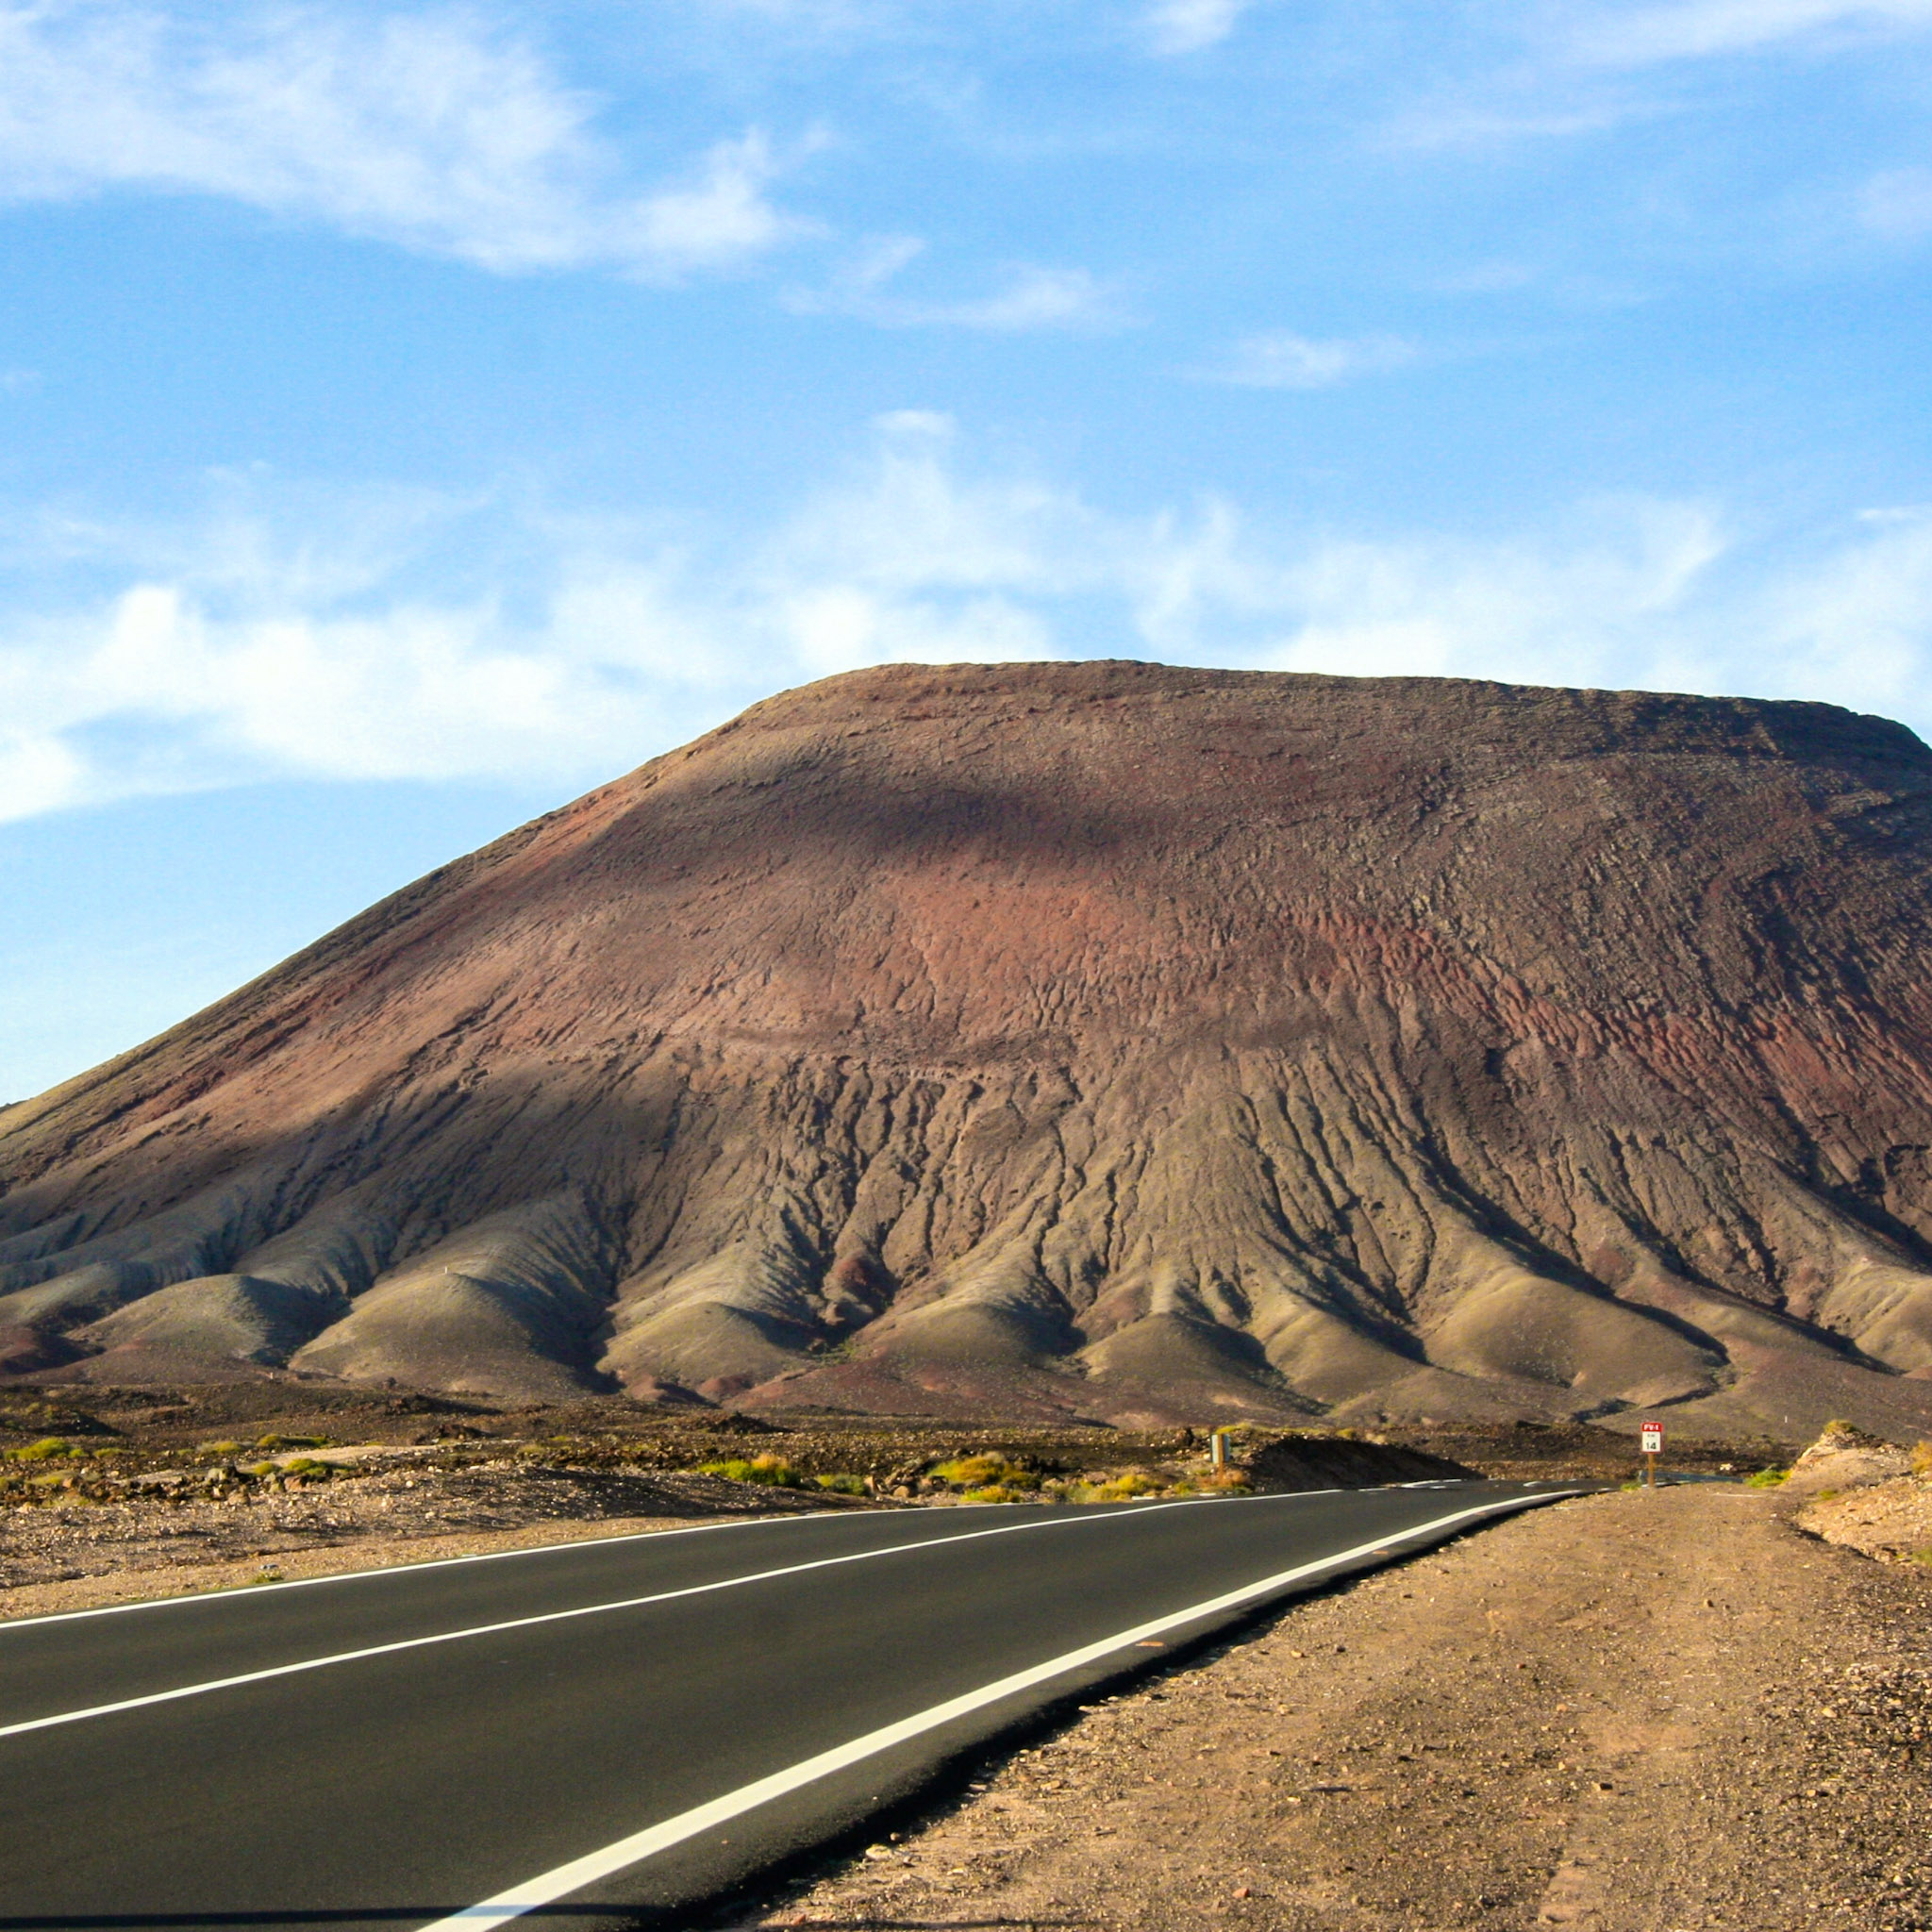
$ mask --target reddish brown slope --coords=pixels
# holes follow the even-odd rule
[[[790,693],[423,882],[150,1046],[0,1118],[0,1317],[24,1362],[83,1354],[69,1372],[126,1379],[219,1361],[506,1392],[678,1383],[750,1404],[1094,1414],[1591,1412],[1671,1402],[1725,1426],[1849,1412],[1889,1430],[1932,1427],[1932,1001],[1921,968],[1932,918],[1932,755],[1902,727],[1826,708],[1451,683],[1201,673],[1120,663],[864,672]]]

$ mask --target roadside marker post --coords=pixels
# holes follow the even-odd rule
[[[1647,1487],[1654,1489],[1656,1484],[1657,1458],[1660,1457],[1664,1444],[1664,1429],[1660,1423],[1647,1421],[1641,1424],[1641,1451],[1645,1459],[1646,1480]]]

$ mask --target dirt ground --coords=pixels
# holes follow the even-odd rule
[[[1803,1526],[1833,1541],[1849,1545],[1881,1561],[1916,1563],[1932,1567],[1932,1478],[1906,1476],[1843,1494],[1824,1494],[1808,1505],[1800,1519]]]
[[[146,1498],[121,1504],[18,1508],[0,1517],[0,1618],[25,1617],[146,1598],[688,1525],[839,1504],[689,1474],[646,1477],[494,1462],[451,1471],[402,1461],[349,1481],[214,1501],[193,1493],[179,1502]]]
[[[1932,1570],[1877,1562],[1800,1533],[1778,1493],[1712,1484],[1586,1498],[1507,1521],[1434,1555],[1293,1607],[1205,1659],[1095,1706],[1058,1733],[999,1762],[919,1825],[727,1922],[763,1928],[1271,1928],[1271,1932],[1491,1932],[1564,1925],[1581,1932],[1919,1932],[1932,1918]]]

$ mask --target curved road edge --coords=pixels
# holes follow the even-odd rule
[[[845,1742],[571,1860],[424,1927],[422,1932],[462,1932],[525,1919],[566,1918],[575,1932],[622,1932],[746,1884],[752,1877],[856,1828],[883,1808],[906,1802],[956,1758],[1107,1682],[1171,1660],[1133,1653],[1198,1645],[1278,1603],[1423,1552],[1501,1517],[1593,1492],[1603,1485],[1579,1482],[1457,1508],[1407,1529],[1291,1568],[1033,1665]],[[723,1830],[740,1824],[735,1840]]]

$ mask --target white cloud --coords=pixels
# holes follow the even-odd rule
[[[1519,261],[1492,261],[1479,264],[1438,278],[1432,286],[1437,292],[1452,295],[1482,295],[1508,293],[1529,286],[1539,279],[1537,271]]]
[[[892,286],[899,275],[924,252],[926,244],[916,237],[875,238],[824,291],[795,287],[785,291],[783,302],[795,314],[839,314],[884,327],[954,327],[997,334],[1019,334],[1048,330],[1091,331],[1118,327],[1125,320],[1114,292],[1087,270],[1057,268],[1023,263],[1008,264],[1001,285],[988,295],[938,301],[903,294]]]
[[[1158,0],[1145,14],[1144,26],[1152,51],[1164,56],[1176,56],[1197,51],[1229,37],[1251,0]]]
[[[777,598],[798,586],[850,585],[887,599],[994,595],[1047,601],[1107,583],[1120,530],[1071,492],[1027,475],[974,475],[958,459],[957,427],[937,412],[898,411],[877,421],[875,443],[846,481],[817,493],[758,549],[757,580]]]
[[[1575,23],[1575,50],[1586,59],[1618,65],[1636,65],[1748,53],[1804,37],[1892,34],[1932,27],[1932,0],[1678,0],[1678,4],[1656,6],[1593,5],[1583,8]]]
[[[1529,100],[1519,98],[1523,76],[1512,76],[1515,84],[1495,100],[1456,98],[1403,112],[1391,123],[1386,137],[1395,147],[1420,150],[1487,147],[1527,140],[1562,140],[1607,131],[1628,121],[1657,113],[1657,106],[1622,97],[1580,102],[1543,99],[1533,86]],[[1539,76],[1539,86],[1561,86]]]
[[[1036,614],[1003,597],[970,598],[955,612],[937,609],[928,604],[892,600],[849,586],[834,586],[798,592],[776,612],[792,643],[797,665],[813,677],[868,664],[891,662],[945,663],[971,660],[1016,661],[1054,657],[1050,627]]]
[[[778,172],[766,139],[755,131],[738,142],[722,142],[711,150],[697,179],[691,186],[666,189],[640,204],[636,212],[639,246],[632,259],[647,271],[724,266],[767,252],[814,226],[777,210],[763,192]]]
[[[1676,640],[1701,580],[1728,547],[1711,510],[1694,503],[1635,502],[1604,506],[1540,540],[1485,543],[1427,537],[1384,541],[1331,541],[1304,558],[1293,576],[1298,623],[1273,657],[1277,668],[1385,675],[1474,675],[1534,683],[1651,683],[1657,651]]]
[[[0,737],[0,820],[32,817],[87,801],[94,791],[79,755],[57,738],[11,731]]]
[[[1224,362],[1201,372],[1203,378],[1245,387],[1305,390],[1327,388],[1360,375],[1391,372],[1415,361],[1418,353],[1415,343],[1389,335],[1334,339],[1313,339],[1285,331],[1271,331],[1244,337]]]
[[[1632,0],[1505,0],[1489,14],[1489,73],[1454,75],[1431,83],[1389,119],[1383,138],[1398,149],[1481,148],[1529,140],[1573,139],[1693,112],[1698,97],[1689,82],[1695,67],[1755,59],[1809,60],[1874,48],[1932,30],[1932,0],[1660,0],[1660,4],[1632,4]]]
[[[1932,736],[1932,706],[1928,706],[1928,676],[1932,676],[1932,509],[1922,508],[1864,515],[1869,531],[1864,541],[1843,544],[1807,570],[1781,575],[1761,595],[1768,689],[1785,696],[1828,696],[1833,702],[1906,716]]]
[[[772,690],[868,662],[1141,655],[1180,662],[1803,696],[1874,708],[1932,727],[1932,511],[1880,511],[1803,539],[1745,541],[1712,505],[1641,498],[1584,506],[1505,541],[1436,534],[1324,535],[1247,518],[1230,502],[1109,511],[1037,475],[980,471],[945,417],[906,410],[885,419],[847,473],[763,533],[571,522],[525,507],[379,493],[335,507],[239,485],[199,523],[161,532],[62,525],[65,565],[79,558],[102,587],[92,595],[17,597],[0,633],[0,819],[126,796],[290,775],[352,780],[517,774],[589,784],[678,741]]]
[[[1857,199],[1857,213],[1863,227],[1886,241],[1911,242],[1932,234],[1932,169],[1913,165],[1881,172],[1866,182]]]
[[[599,265],[654,279],[734,264],[770,249],[803,228],[765,198],[775,166],[758,134],[715,147],[694,177],[641,193],[625,184],[619,158],[593,131],[595,101],[563,84],[531,45],[453,10],[361,19],[315,9],[231,12],[221,35],[98,0],[28,5],[0,3],[0,200],[62,199],[119,190],[210,195],[505,273]]]

